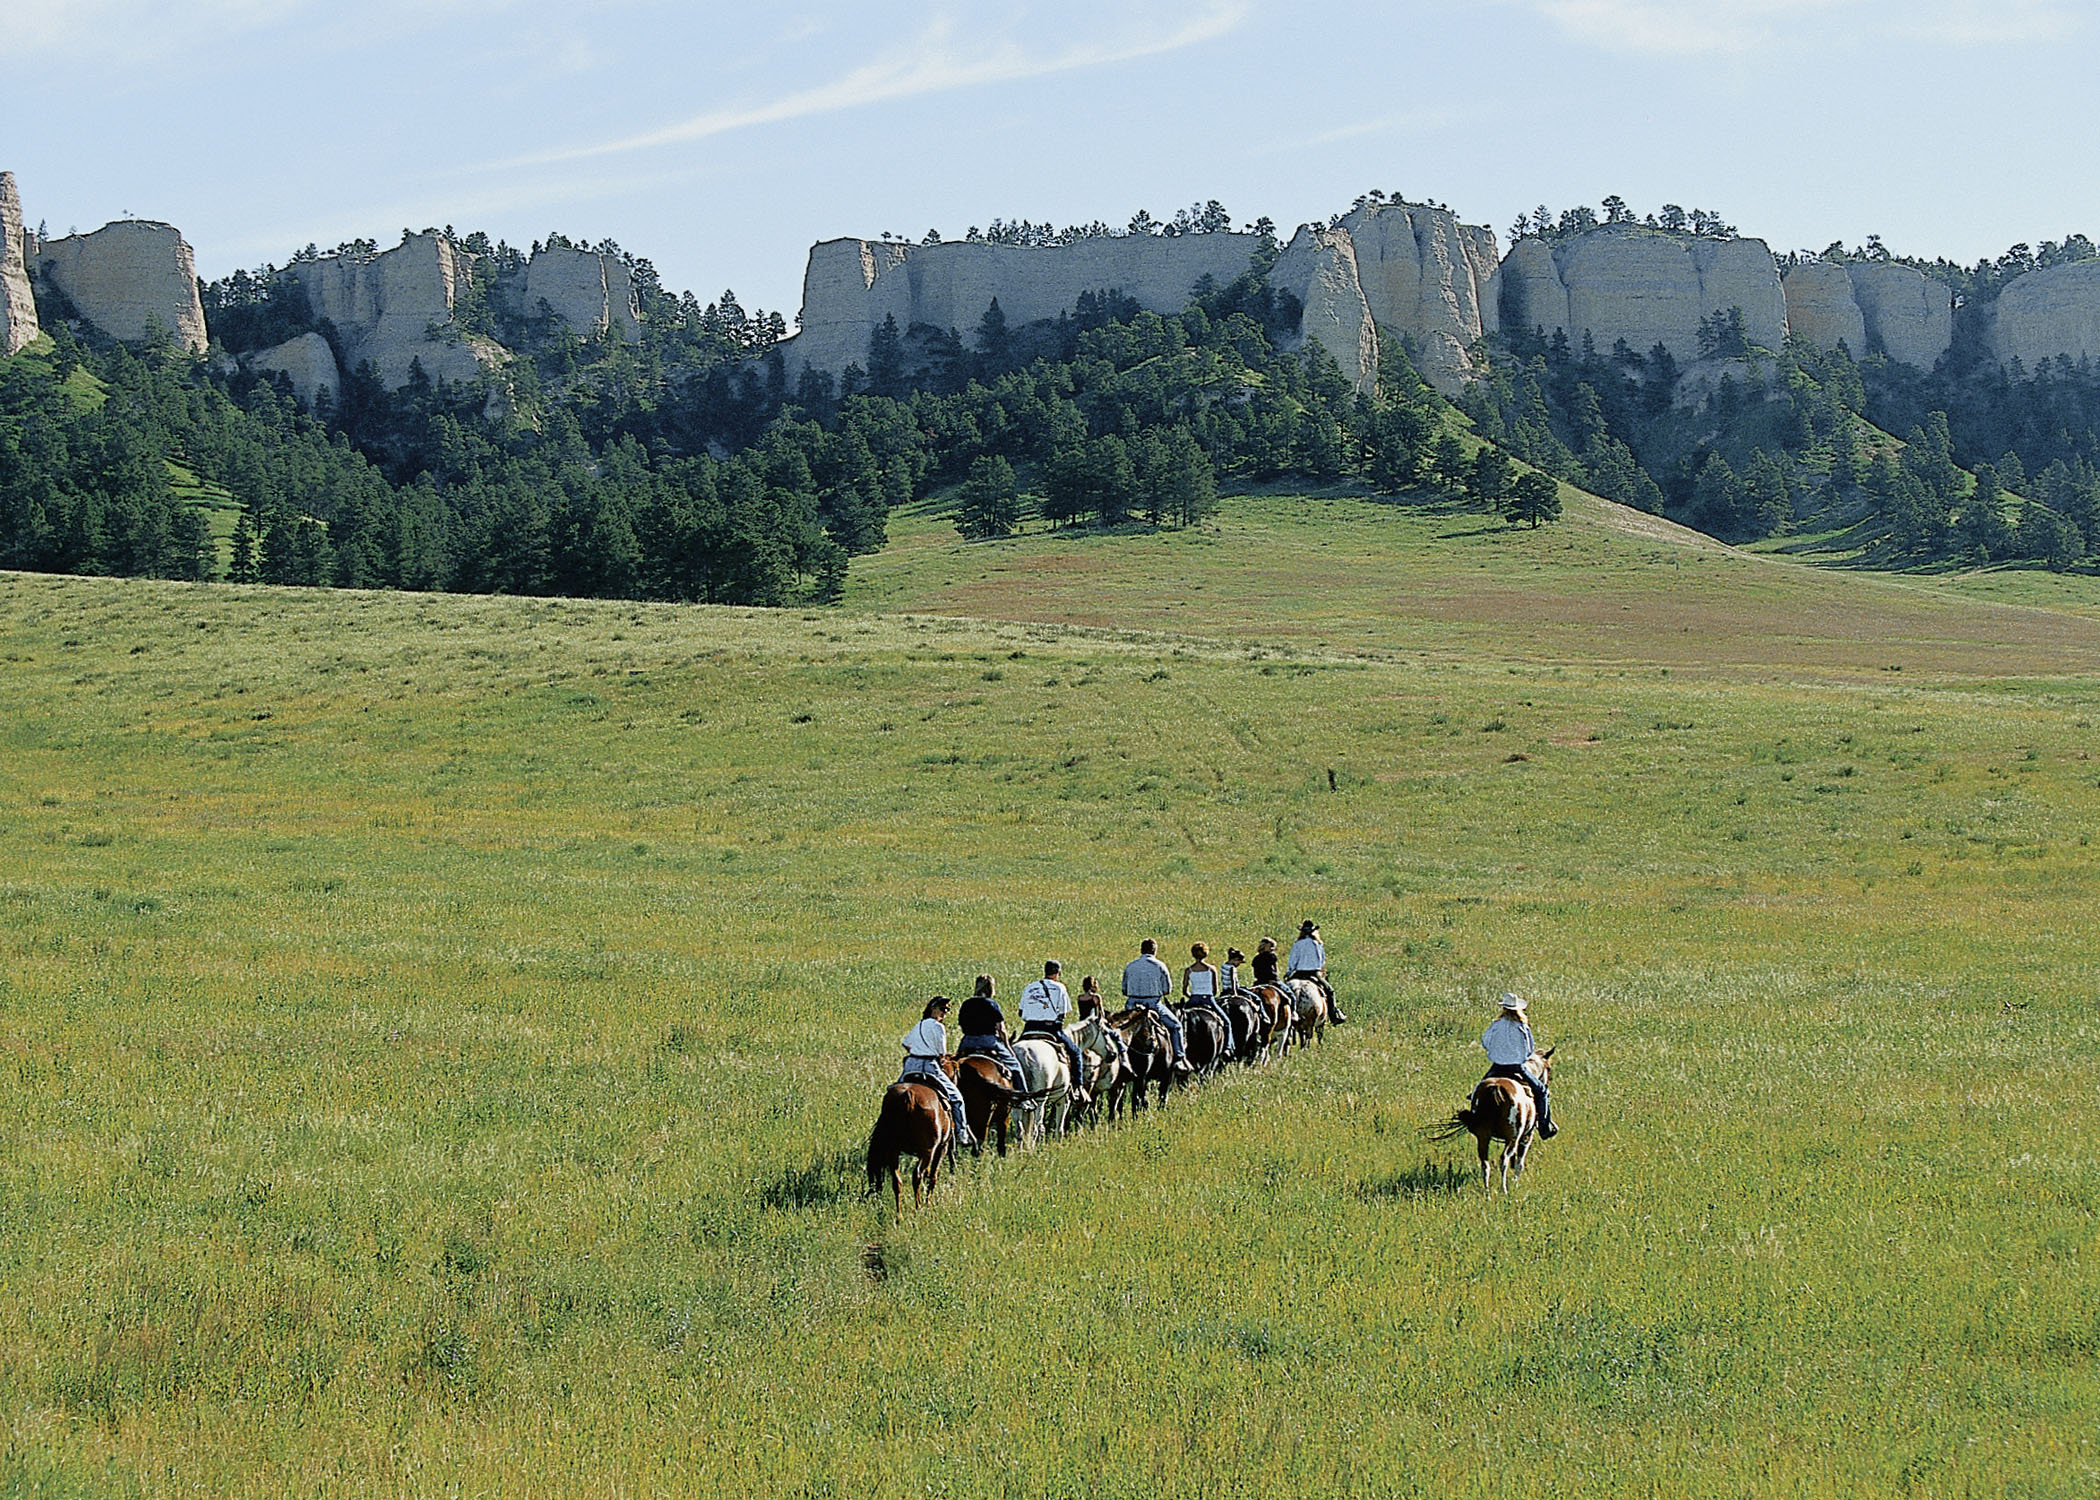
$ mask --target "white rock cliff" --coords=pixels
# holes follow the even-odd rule
[[[38,335],[40,330],[25,258],[26,239],[17,184],[11,172],[0,171],[0,355],[13,355]]]
[[[1550,247],[1534,239],[1521,240],[1502,267],[1500,321],[1505,330],[1562,329],[1578,346],[1587,334],[1603,354],[1621,340],[1643,355],[1659,342],[1683,364],[1699,358],[1698,327],[1703,318],[1740,307],[1752,344],[1778,350],[1786,335],[1786,306],[1775,261],[1763,240],[1691,238],[1620,224],[1569,237]]]
[[[585,339],[611,331],[625,343],[639,342],[640,324],[635,293],[626,264],[614,257],[577,249],[549,247],[532,256],[521,272],[507,278],[501,290],[521,316],[532,318],[552,314]]]
[[[206,331],[191,248],[173,226],[153,221],[120,220],[88,234],[41,242],[32,271],[67,299],[81,318],[111,337],[129,342],[144,338],[156,327],[169,334],[179,346],[200,353],[206,345]]]
[[[2091,260],[2022,274],[2004,287],[1989,314],[1986,348],[2003,364],[2018,360],[2030,376],[2044,360],[2064,356],[2075,361],[2089,356],[2100,357],[2100,260]]]
[[[254,369],[267,374],[280,373],[286,376],[298,400],[311,411],[323,391],[333,400],[340,391],[341,377],[333,353],[326,339],[316,332],[307,332],[283,343],[255,354],[250,361]]]
[[[407,385],[415,362],[432,382],[467,383],[502,365],[508,354],[490,340],[461,334],[453,325],[453,313],[465,273],[464,256],[443,234],[412,235],[395,249],[369,257],[334,255],[292,265],[287,271],[304,289],[314,316],[333,322],[342,346],[345,366],[352,371],[368,362],[387,389]]]

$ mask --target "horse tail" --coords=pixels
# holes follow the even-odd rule
[[[1470,1103],[1467,1108],[1458,1111],[1448,1118],[1424,1128],[1423,1134],[1427,1140],[1434,1142],[1446,1142],[1472,1133],[1476,1117]]]
[[[893,1091],[885,1091],[877,1121],[871,1133],[867,1155],[867,1174],[871,1192],[879,1192],[885,1176],[897,1160],[899,1153],[896,1143],[897,1130],[893,1112],[898,1107],[900,1096]]]

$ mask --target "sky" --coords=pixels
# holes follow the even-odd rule
[[[592,244],[607,237],[653,262],[667,287],[783,313],[793,325],[808,246],[835,236],[958,236],[995,218],[1117,223],[1217,198],[1239,222],[1324,220],[1371,187],[1443,203],[1502,237],[1519,213],[1622,196],[1639,213],[1669,202],[1712,209],[1783,252],[1880,235],[1895,251],[1969,261],[2076,231],[2100,238],[2100,0],[1327,0],[992,0],[988,3],[604,0],[0,0],[9,97],[0,119],[0,168],[15,172],[28,221],[59,235],[130,215],[177,224],[208,278],[287,259],[299,247],[450,224],[526,246],[554,229]]]

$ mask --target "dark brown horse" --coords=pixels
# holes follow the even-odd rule
[[[1260,1000],[1247,990],[1234,990],[1223,997],[1222,1003],[1231,1019],[1233,1055],[1243,1064],[1252,1064],[1262,1059],[1266,1049],[1267,1014]]]
[[[1483,1078],[1472,1093],[1465,1108],[1429,1131],[1432,1139],[1449,1140],[1470,1132],[1476,1139],[1483,1189],[1491,1191],[1489,1153],[1492,1140],[1504,1143],[1500,1158],[1502,1190],[1507,1194],[1512,1176],[1521,1177],[1539,1123],[1532,1092],[1521,1081],[1504,1077]],[[1533,1052],[1525,1066],[1543,1082],[1550,1082],[1551,1060],[1555,1048],[1542,1053]]]
[[[947,1105],[931,1085],[900,1080],[886,1090],[868,1148],[867,1167],[870,1192],[878,1192],[885,1172],[893,1189],[896,1213],[901,1218],[901,1157],[908,1155],[914,1158],[912,1174],[915,1210],[921,1206],[923,1195],[936,1188],[941,1163],[952,1152],[955,1136]]]
[[[997,1133],[997,1154],[1002,1157],[1007,1154],[1011,1112],[1016,1090],[1022,1080],[1009,1077],[992,1057],[974,1054],[957,1059],[954,1076],[964,1099],[965,1115],[975,1142],[975,1153],[980,1156],[993,1128]]]
[[[1118,1080],[1106,1113],[1110,1121],[1117,1117],[1122,1100],[1127,1097],[1133,1111],[1147,1107],[1146,1088],[1156,1085],[1158,1103],[1165,1104],[1175,1077],[1171,1040],[1162,1021],[1148,1009],[1133,1007],[1108,1018],[1123,1036],[1128,1052],[1129,1076]]]

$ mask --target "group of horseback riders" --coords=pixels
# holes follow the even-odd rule
[[[1241,1034],[1229,1007],[1234,1000],[1255,1001],[1257,988],[1300,979],[1315,985],[1324,998],[1327,1024],[1346,1023],[1326,976],[1326,955],[1317,924],[1306,920],[1284,961],[1273,938],[1261,938],[1251,965],[1240,948],[1229,948],[1223,967],[1212,964],[1207,943],[1194,942],[1177,988],[1172,972],[1158,956],[1156,939],[1144,938],[1138,955],[1123,969],[1121,990],[1127,1004],[1120,1020],[1149,1015],[1165,1033],[1175,1074],[1190,1074],[1185,1016],[1192,1011],[1209,1012],[1228,1041]],[[1026,1074],[1012,1044],[1034,1037],[1049,1041],[1063,1049],[1070,1066],[1068,1096],[1072,1110],[1083,1112],[1091,1105],[1089,1064],[1074,1030],[1097,1017],[1108,1021],[1096,978],[1085,976],[1076,1004],[1062,981],[1062,964],[1046,960],[1042,976],[1025,987],[1018,1004],[1022,1028],[1018,1038],[1010,1037],[992,976],[981,975],[955,1018],[961,1034],[955,1057],[988,1057],[1005,1076],[1003,1085],[1017,1097],[1026,1094]],[[903,1038],[904,1064],[900,1081],[930,1085],[946,1101],[961,1148],[975,1147],[961,1091],[942,1060],[949,1055],[946,1024],[953,1002],[938,994],[926,1003],[921,1019]],[[1089,1030],[1123,1073],[1128,1071],[1129,1045],[1116,1025],[1099,1024]],[[1251,968],[1251,989],[1241,981]]]

